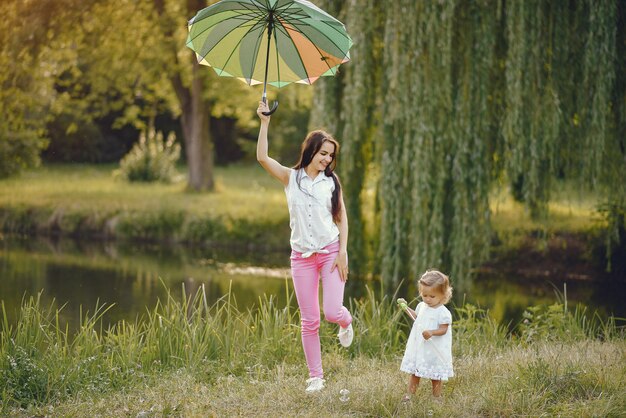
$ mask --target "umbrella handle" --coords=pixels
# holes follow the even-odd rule
[[[273,114],[276,111],[279,104],[278,101],[274,101],[274,102],[271,109],[267,112],[262,112],[265,116],[269,116]],[[263,100],[265,103],[265,98]]]

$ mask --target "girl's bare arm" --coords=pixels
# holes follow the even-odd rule
[[[440,336],[444,335],[447,331],[449,326],[449,324],[440,324],[438,328],[434,330],[427,330],[423,331],[422,335],[426,340],[432,337],[433,336]]]

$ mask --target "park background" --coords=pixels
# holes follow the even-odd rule
[[[608,361],[601,367],[624,377],[623,336],[613,317],[622,317],[626,261],[625,6],[621,1],[318,1],[315,2],[345,23],[355,43],[338,76],[269,92],[282,103],[270,126],[270,154],[286,165],[294,164],[306,131],[322,127],[335,135],[342,145],[338,166],[350,223],[351,307],[361,309],[363,341],[349,354],[367,373],[384,375],[389,387],[366,386],[363,405],[328,403],[328,414],[412,415],[416,410],[395,410],[393,392],[403,390],[393,370],[408,328],[390,303],[396,294],[412,299],[416,275],[433,265],[450,274],[455,288],[455,314],[461,323],[456,354],[467,375],[479,374],[480,356],[493,367],[520,367],[507,378],[527,374],[519,397],[504,401],[499,390],[519,383],[487,384],[494,396],[458,398],[470,414],[517,414],[533,411],[610,415],[624,413],[623,386],[582,370],[585,356],[550,363],[565,344],[583,345]],[[261,91],[200,66],[185,45],[186,22],[206,1],[22,1],[10,0],[0,4],[0,84],[0,216],[3,249],[0,285],[4,319],[2,339],[3,407],[39,411],[73,397],[82,410],[63,403],[59,413],[85,415],[98,411],[87,406],[99,390],[112,394],[106,408],[163,414],[201,414],[199,404],[180,399],[140,406],[121,400],[135,389],[140,398],[165,396],[136,390],[145,381],[179,379],[216,399],[224,385],[246,393],[260,380],[278,395],[285,381],[296,387],[301,355],[293,327],[298,320],[288,282],[288,217],[283,190],[253,161],[258,122],[255,111]],[[216,333],[239,335],[207,343],[181,321],[177,333],[161,335],[163,310],[193,320]],[[337,376],[350,377],[339,350],[326,348]],[[218,415],[243,413],[235,400],[207,405]],[[264,347],[257,363],[242,350],[281,340],[282,349]],[[268,414],[294,414],[283,398]],[[444,414],[464,415],[447,404],[431,407]],[[548,396],[544,388],[560,384],[563,392]],[[242,404],[259,405],[257,389]],[[524,367],[515,362],[534,352],[535,357]],[[159,341],[157,352],[148,351],[150,336]],[[272,340],[254,330],[273,328]],[[75,357],[91,365],[77,371]],[[103,326],[94,342],[89,330]],[[383,358],[383,366],[371,365],[370,358]],[[243,349],[231,346],[245,334]],[[200,342],[212,348],[188,350]],[[310,413],[321,406],[309,400]],[[58,355],[68,361],[50,364]],[[297,390],[285,396],[299,400]],[[470,383],[459,377],[458,388]]]

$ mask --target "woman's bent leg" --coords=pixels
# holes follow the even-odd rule
[[[292,258],[291,261],[293,284],[300,311],[301,321],[301,338],[310,377],[323,377],[320,340],[319,336],[320,316],[318,293],[319,283],[319,272],[314,259],[316,257],[310,257],[306,259],[298,258]]]
[[[323,306],[325,319],[330,322],[339,324],[343,329],[352,323],[352,317],[349,311],[343,304],[344,291],[345,287],[345,282],[341,280],[337,267],[331,272],[332,265],[337,255],[336,251],[329,254],[321,255],[322,259],[321,271],[323,291]]]

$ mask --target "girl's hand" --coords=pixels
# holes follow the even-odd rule
[[[335,259],[333,263],[331,269],[332,273],[336,267],[339,271],[340,278],[343,282],[347,281],[349,272],[348,265],[348,260],[347,253],[340,252]]]
[[[428,330],[424,330],[426,331],[423,331],[422,335],[425,340],[427,340],[431,338],[432,337],[432,333]]]
[[[257,110],[257,114],[262,122],[269,122],[270,120],[270,116],[266,116],[261,112],[268,112],[269,108],[267,104],[262,101],[260,101]]]
[[[407,310],[408,306],[408,304],[405,299],[401,298],[398,298],[397,301],[398,306],[402,309],[405,310]]]

